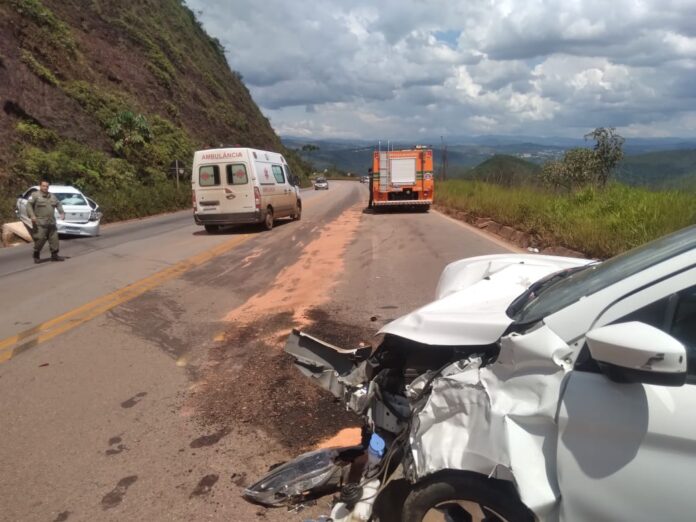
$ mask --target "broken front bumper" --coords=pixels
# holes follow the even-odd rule
[[[368,346],[355,349],[342,349],[294,329],[286,342],[285,351],[295,359],[295,366],[306,376],[312,379],[321,387],[329,391],[337,398],[344,400],[347,404],[351,401],[348,395],[364,385],[369,379],[364,362],[371,354],[372,348]]]

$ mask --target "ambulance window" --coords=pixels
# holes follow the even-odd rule
[[[243,185],[248,183],[248,178],[245,164],[233,164],[231,165],[227,165],[226,169],[227,175],[227,181],[228,185]]]
[[[288,166],[284,166],[284,167],[286,178],[291,185],[295,184],[294,183],[292,175],[290,170]]]
[[[259,183],[262,185],[276,185],[272,177],[268,167],[266,164],[257,163],[256,166],[257,174],[259,177]]]
[[[282,167],[277,165],[272,165],[272,168],[273,174],[277,183],[281,184],[285,182],[285,180],[283,172]]]
[[[199,186],[205,187],[208,186],[215,186],[220,185],[220,176],[219,167],[216,165],[207,165],[199,167]]]

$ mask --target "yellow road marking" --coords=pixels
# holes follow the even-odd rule
[[[48,321],[0,341],[0,364],[7,361],[20,352],[49,340],[56,336],[68,331],[166,282],[175,278],[192,269],[201,265],[230,250],[252,237],[250,234],[244,234],[203,252],[109,294],[103,296]]]
[[[201,265],[217,256],[227,252],[248,239],[251,235],[245,234],[186,260],[107,295],[103,296],[48,321],[0,341],[0,364],[9,360],[20,352],[47,341],[100,315],[107,311],[136,297],[178,276],[191,269]],[[304,209],[314,204],[313,197],[303,205]],[[214,338],[218,342],[224,339],[224,332]]]

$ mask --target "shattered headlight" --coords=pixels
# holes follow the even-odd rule
[[[250,501],[267,506],[277,506],[290,503],[294,500],[299,500],[312,490],[326,485],[342,471],[336,461],[339,451],[335,449],[324,449],[303,454],[291,461],[277,467],[256,483],[245,490],[243,496]]]

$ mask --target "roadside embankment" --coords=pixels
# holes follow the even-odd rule
[[[683,227],[696,223],[696,198],[694,194],[675,191],[654,191],[617,184],[610,184],[605,189],[587,188],[568,193],[549,192],[536,187],[507,187],[483,182],[463,180],[451,180],[437,184],[435,202],[438,209],[450,215],[478,226],[525,247],[533,247],[543,250],[554,246],[553,253],[570,254],[572,250],[594,258],[607,258]]]

